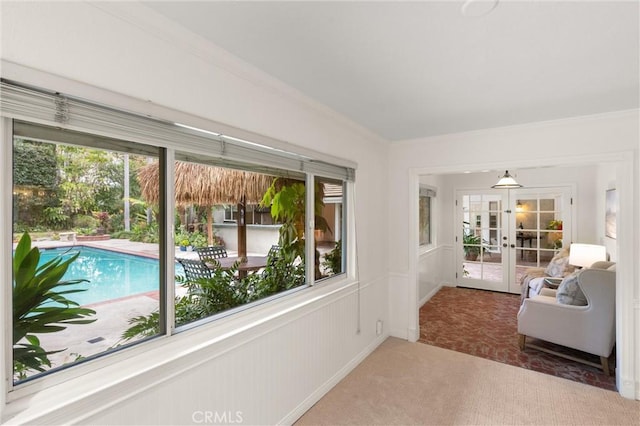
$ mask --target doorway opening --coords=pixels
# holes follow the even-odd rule
[[[562,165],[544,165],[544,170],[531,163],[528,169],[518,169],[522,172],[539,174],[541,187],[546,183],[554,184],[563,179],[552,180],[550,176],[557,172],[564,179],[575,182],[574,169],[593,167],[592,174],[598,177],[591,182],[599,187],[580,184],[577,193],[575,186],[572,192],[584,201],[582,207],[576,205],[574,197],[571,207],[571,216],[574,229],[569,233],[563,219],[563,245],[576,240],[568,234],[576,234],[583,242],[590,229],[598,229],[599,222],[604,220],[604,204],[600,205],[599,194],[614,186],[620,195],[617,216],[617,228],[633,229],[635,194],[633,157],[628,153],[612,153],[607,156],[600,156],[596,162],[591,158],[571,157]],[[417,196],[410,210],[410,223],[415,223],[415,239],[410,235],[409,283],[409,304],[415,303],[416,309],[410,313],[408,334],[411,341],[419,340],[419,308],[443,286],[455,286],[456,254],[457,245],[454,240],[448,243],[439,230],[444,225],[452,235],[460,228],[453,206],[434,212],[434,236],[436,243],[428,252],[417,250]],[[633,376],[635,361],[634,355],[636,327],[634,323],[633,289],[634,275],[634,232],[626,234],[618,233],[618,239],[601,241],[618,262],[616,286],[617,297],[616,314],[617,345],[616,350],[616,386],[622,396],[636,399]],[[436,205],[452,206],[456,197],[455,185],[440,183],[451,178],[465,176],[465,170],[456,166],[443,167],[413,168],[410,174],[410,191],[417,193],[419,184],[432,181],[442,196]],[[524,247],[513,237],[526,259],[529,251],[538,251],[544,247],[529,247],[528,241],[524,241]],[[479,187],[488,188],[495,182],[492,176],[489,184],[479,183]],[[500,169],[505,167],[491,163],[490,167]],[[514,203],[527,198],[523,195],[515,199]],[[486,168],[484,164],[476,164],[475,169]],[[585,197],[585,191],[589,191],[594,195]],[[581,219],[580,225],[575,219],[578,215]],[[518,181],[527,181],[519,176]],[[603,218],[598,217],[601,209]],[[518,232],[515,226],[512,232]]]

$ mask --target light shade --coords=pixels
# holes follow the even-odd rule
[[[594,263],[598,261],[606,261],[606,246],[587,244],[575,243],[570,246],[569,264],[581,267],[589,267]]]
[[[506,170],[505,173],[496,184],[491,187],[494,188],[518,188],[522,187],[522,185],[516,182],[514,178],[509,174],[508,170]]]

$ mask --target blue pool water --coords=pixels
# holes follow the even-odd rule
[[[70,294],[68,298],[82,305],[90,304],[152,291],[159,291],[159,260],[111,251],[86,247],[75,247],[70,249],[66,248],[51,249],[41,251],[40,265],[59,255],[67,257],[79,252],[78,258],[71,264],[62,280],[86,279],[90,282],[81,283],[66,289],[77,288],[87,289],[86,291]],[[181,265],[176,265],[176,274],[181,274]]]

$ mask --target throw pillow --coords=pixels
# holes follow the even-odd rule
[[[556,299],[558,303],[579,306],[587,306],[587,301],[586,297],[580,288],[578,282],[579,271],[575,271],[563,279],[556,292]]]
[[[572,267],[568,264],[569,260],[568,252],[566,250],[562,250],[553,257],[547,266],[545,270],[545,275],[552,277],[562,277],[566,274],[564,273],[569,271]]]

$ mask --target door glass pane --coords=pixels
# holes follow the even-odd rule
[[[563,195],[559,193],[557,195],[547,193],[537,196],[528,195],[524,198],[518,199],[516,203],[516,224],[517,228],[516,237],[516,280],[519,280],[523,272],[527,267],[536,266],[545,266],[557,251],[563,247],[564,233],[563,235],[562,204]]]
[[[502,249],[501,245],[502,231],[501,215],[502,207],[501,196],[485,194],[487,195],[466,195],[462,196],[463,212],[463,278],[500,282],[503,282],[502,257]]]

